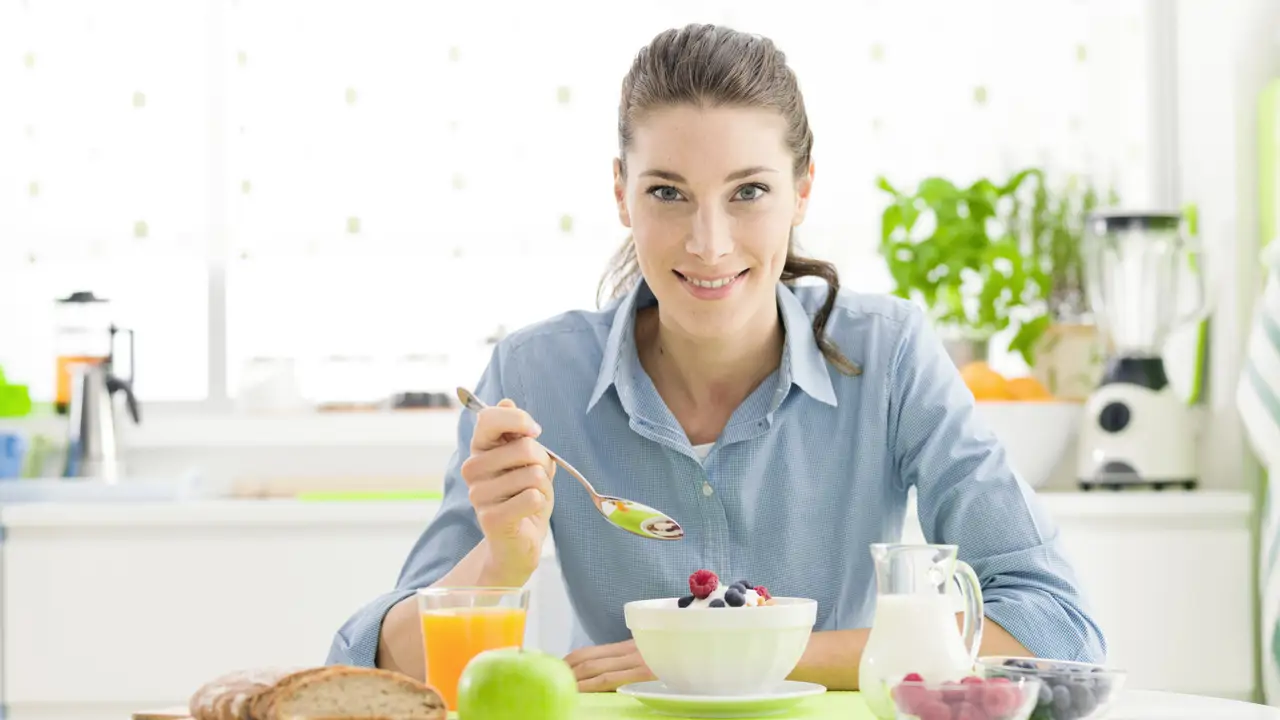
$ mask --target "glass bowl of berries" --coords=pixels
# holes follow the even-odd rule
[[[1028,720],[1035,709],[1041,685],[1039,680],[1031,676],[1016,678],[967,676],[958,681],[927,681],[918,674],[910,673],[890,689],[898,720]]]
[[[1030,720],[1102,720],[1108,716],[1123,686],[1126,675],[1125,671],[1087,663],[1031,658],[996,656],[980,657],[976,668],[986,679],[1005,678],[1011,679],[1035,678],[1041,681],[1038,699]]]

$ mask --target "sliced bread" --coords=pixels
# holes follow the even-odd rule
[[[252,695],[275,685],[277,681],[295,671],[295,669],[274,667],[242,670],[225,674],[205,684],[194,693],[190,699],[188,708],[194,720],[247,720],[247,702]]]
[[[265,715],[255,716],[252,720],[330,720],[338,718],[345,720],[445,720],[447,713],[445,702],[434,688],[399,673],[386,670],[343,666],[335,666],[301,676],[271,692],[272,698],[265,706]]]

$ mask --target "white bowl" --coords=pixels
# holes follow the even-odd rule
[[[774,605],[732,608],[678,608],[675,598],[628,602],[624,607],[625,620],[643,660],[661,682],[674,691],[699,695],[740,695],[767,692],[784,681],[797,664],[806,646],[816,620],[817,602],[811,599],[776,597]]]
[[[980,401],[976,404],[976,413],[979,420],[994,433],[1006,450],[1013,469],[1033,488],[1041,487],[1048,482],[1060,464],[1066,460],[1067,452],[1078,435],[1081,421],[1082,405],[1074,402],[1036,401],[1020,402]]]

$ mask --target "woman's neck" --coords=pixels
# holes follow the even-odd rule
[[[636,337],[641,363],[670,409],[688,432],[691,424],[701,429],[700,435],[717,436],[731,414],[780,364],[785,332],[775,302],[765,307],[736,338],[709,339],[690,336],[672,323],[662,322],[660,306],[643,309],[637,316]]]

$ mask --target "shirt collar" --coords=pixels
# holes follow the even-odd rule
[[[780,372],[780,389],[785,391],[793,382],[814,399],[835,407],[837,401],[827,362],[814,338],[809,315],[800,300],[786,284],[779,282],[777,286],[778,305],[786,339]],[[631,392],[629,378],[622,377],[625,366],[624,358],[635,354],[635,317],[638,310],[656,304],[656,297],[642,278],[635,287],[613,305],[613,322],[604,350],[599,373],[587,407],[588,413],[611,386],[617,386],[620,394]]]

